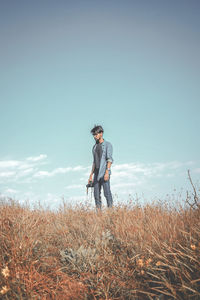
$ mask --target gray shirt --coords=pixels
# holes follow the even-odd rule
[[[100,167],[100,163],[102,155],[102,147],[101,143],[96,143],[96,147],[94,153],[94,157],[95,169],[95,173],[98,173]]]

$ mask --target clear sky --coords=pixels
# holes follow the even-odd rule
[[[96,124],[101,124],[105,131],[104,138],[112,143],[114,163],[112,167],[111,186],[115,202],[120,201],[126,203],[130,194],[146,201],[159,198],[173,197],[182,190],[184,197],[186,189],[190,187],[187,176],[187,169],[190,169],[195,184],[199,185],[200,169],[200,142],[199,138],[200,92],[200,0],[171,0],[103,1],[92,0],[76,1],[58,0],[28,1],[0,0],[0,106],[1,110],[0,127],[0,194],[23,201],[27,199],[33,203],[39,200],[54,207],[60,203],[63,196],[66,201],[73,203],[85,202],[86,196],[85,188],[92,164],[92,148],[94,141],[89,131]]]

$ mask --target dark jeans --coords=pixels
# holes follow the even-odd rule
[[[108,207],[112,207],[113,203],[112,194],[111,195],[110,184],[110,179],[107,181],[104,180],[104,178],[101,178],[98,182],[97,179],[97,174],[94,174],[94,196],[95,200],[96,208],[100,208],[100,210],[102,206],[101,195],[101,188],[103,185],[104,195],[107,201],[107,205]]]

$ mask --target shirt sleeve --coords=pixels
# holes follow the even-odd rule
[[[95,144],[92,149],[92,151],[93,163],[95,162],[94,157],[94,150]]]
[[[107,148],[107,156],[106,161],[109,162],[113,163],[113,161],[114,161],[112,157],[113,153],[113,148],[111,143],[108,143]]]

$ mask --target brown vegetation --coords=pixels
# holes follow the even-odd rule
[[[98,213],[86,207],[72,209],[65,206],[56,212],[40,209],[31,210],[11,201],[1,202],[0,211],[0,298],[5,299],[138,299],[200,299],[200,208],[192,209],[172,208],[162,205],[154,204],[141,207],[137,205],[129,207],[118,207]]]

